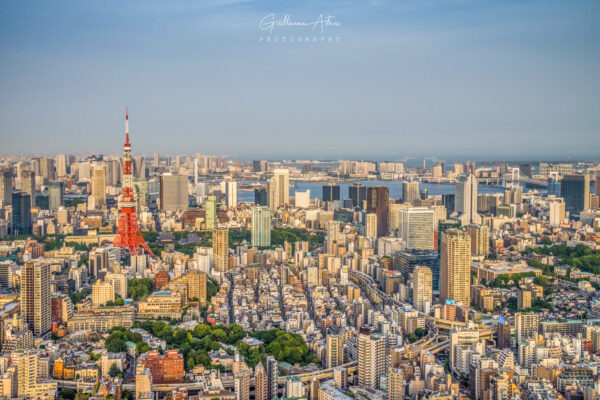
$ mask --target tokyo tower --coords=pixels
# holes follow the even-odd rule
[[[118,225],[117,233],[113,241],[114,246],[127,248],[132,256],[139,254],[139,246],[143,247],[150,255],[155,256],[143,238],[140,232],[137,220],[136,211],[136,203],[133,183],[131,153],[131,146],[129,140],[129,134],[128,113],[126,108],[126,140],[124,146],[123,169],[122,193],[119,199],[120,217]]]

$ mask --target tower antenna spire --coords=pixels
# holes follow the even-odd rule
[[[128,109],[126,106],[126,142],[124,146],[123,165],[122,192],[119,198],[120,215],[117,232],[113,242],[114,245],[128,250],[130,255],[138,255],[141,247],[149,254],[155,256],[147,244],[141,234],[137,220],[136,209],[137,204],[133,181],[133,168],[131,154],[131,146],[129,141]]]
[[[128,146],[130,146],[129,137],[129,131],[128,114],[128,106],[126,106],[126,141],[125,145]]]

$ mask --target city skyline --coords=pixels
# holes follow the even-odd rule
[[[159,2],[135,4],[59,2],[29,8],[20,2],[2,4],[0,56],[5,66],[0,82],[7,96],[1,96],[0,133],[3,154],[95,153],[118,154],[112,143],[122,136],[122,115],[125,104],[131,107],[132,138],[139,154],[162,153],[177,154],[191,149],[204,154],[228,154],[235,158],[299,158],[328,159],[349,158],[392,159],[404,155],[464,159],[597,158],[594,149],[600,144],[598,108],[600,81],[596,73],[599,64],[597,16],[600,10],[595,2],[456,2],[452,1],[414,2],[306,2],[293,7],[269,1],[232,1],[197,4],[177,1],[164,8]],[[342,25],[327,28],[339,43],[263,43],[258,23],[268,14],[294,21],[313,21],[321,15],[332,16]],[[279,26],[274,35],[304,34],[299,27]]]

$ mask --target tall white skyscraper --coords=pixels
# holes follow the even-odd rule
[[[477,189],[478,183],[476,177],[472,174],[466,176],[462,176],[455,187],[455,209],[458,213],[458,217],[461,221],[463,225],[472,224],[481,224],[482,219],[481,218],[477,211]]]
[[[400,236],[406,244],[407,249],[434,250],[434,210],[422,207],[417,208],[405,208],[400,211]]]
[[[55,158],[56,176],[59,178],[65,177],[67,173],[67,157],[63,154],[57,154]]]
[[[227,208],[235,208],[237,205],[237,182],[232,180],[228,180],[225,184],[225,190],[226,202]]]

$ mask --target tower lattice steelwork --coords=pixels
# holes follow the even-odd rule
[[[131,148],[129,136],[128,113],[126,109],[126,141],[124,145],[123,169],[122,193],[119,199],[120,216],[117,233],[113,242],[114,246],[124,247],[128,249],[131,255],[135,255],[139,254],[139,248],[143,247],[150,255],[155,256],[142,236],[139,229],[136,213],[136,207],[135,192],[133,186],[132,164],[131,157]]]

